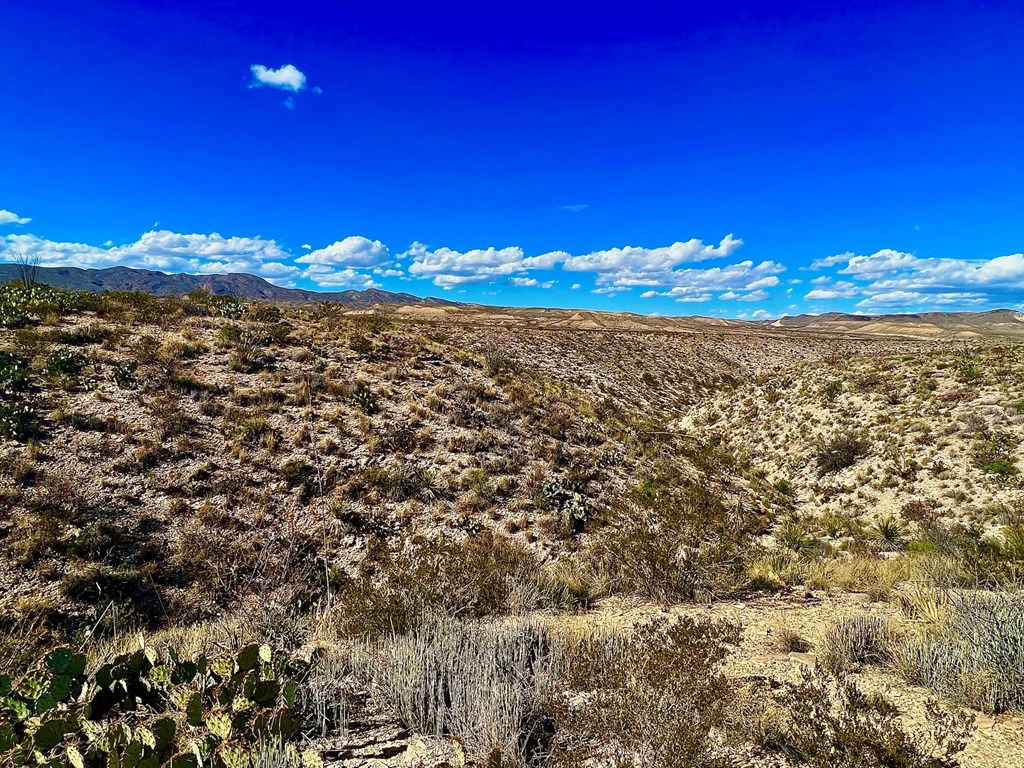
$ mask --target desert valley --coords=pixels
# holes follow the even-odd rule
[[[1008,768],[1024,764],[1024,497],[1019,473],[1024,426],[1024,316],[1013,312],[880,317],[824,316],[761,323],[559,310],[508,309],[376,295],[377,302],[245,299],[198,289],[184,296],[69,290],[11,282],[0,290],[0,760],[20,765],[203,766],[892,766]]]

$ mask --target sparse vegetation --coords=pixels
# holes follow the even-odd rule
[[[0,701],[0,746],[40,763],[104,764],[112,753],[154,766],[175,753],[225,767],[316,766],[312,752],[353,756],[375,722],[394,744],[368,746],[399,761],[416,749],[438,763],[496,765],[749,765],[953,766],[969,740],[964,766],[984,751],[955,710],[961,705],[1015,719],[1023,708],[1019,589],[1024,557],[1019,473],[1024,365],[1017,346],[792,336],[717,335],[545,328],[419,318],[383,309],[357,316],[338,306],[278,305],[199,293],[162,299],[139,293],[77,294],[36,285],[0,286]],[[291,722],[287,735],[251,730],[262,708],[216,700],[233,675],[209,671],[253,645],[262,661],[252,685],[295,682],[294,696],[269,708]],[[94,677],[107,664],[140,666],[123,680],[157,698],[84,724],[82,703],[102,689]],[[85,649],[86,668],[69,682],[69,697],[35,711],[54,685],[47,657],[57,648]],[[190,725],[179,691],[203,692],[202,723]],[[794,685],[795,665],[816,658],[819,670]],[[168,716],[176,723],[172,751],[155,724]],[[883,680],[893,703],[872,693]]]

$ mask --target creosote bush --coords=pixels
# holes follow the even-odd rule
[[[596,528],[588,553],[598,571],[613,591],[635,594],[656,600],[701,600],[732,593],[746,582],[747,559],[753,550],[753,537],[761,522],[743,505],[725,503],[720,492],[703,483],[685,482],[672,485],[661,483],[642,486],[605,521],[603,527]]]
[[[349,635],[379,635],[391,632],[405,632],[418,625],[422,617],[432,615],[473,618],[519,612],[544,606],[565,607],[568,592],[563,584],[541,568],[536,556],[511,540],[484,531],[461,542],[448,539],[425,541],[397,553],[381,546],[363,566],[361,574],[342,583],[338,600],[342,629]]]
[[[838,766],[855,766],[862,768],[958,768],[960,763],[957,757],[964,749],[973,725],[973,718],[967,713],[946,713],[930,700],[927,705],[928,730],[922,733],[906,730],[894,705],[882,696],[864,692],[848,679],[814,671],[804,667],[800,683],[786,685],[774,693],[754,695],[752,704],[741,718],[744,734],[767,751],[776,753],[791,765],[813,768],[834,768]]]
[[[557,732],[551,749],[555,766],[578,766],[592,763],[623,768],[641,766],[672,768],[698,768],[730,765],[713,751],[712,732],[721,725],[733,694],[733,685],[719,667],[740,639],[740,628],[730,624],[683,618],[670,622],[654,620],[636,627],[629,635],[592,634],[566,644],[556,665],[561,672],[550,704]]]

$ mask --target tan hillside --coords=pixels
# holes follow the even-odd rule
[[[130,748],[157,761],[199,753],[216,764],[377,766],[508,765],[803,765],[1016,766],[1024,762],[1024,604],[1017,586],[1024,563],[1024,500],[1019,471],[1024,430],[1024,359],[1020,345],[986,332],[965,343],[964,318],[926,322],[938,334],[884,333],[839,319],[795,327],[576,311],[417,304],[354,308],[342,304],[245,302],[203,293],[160,299],[137,293],[89,294],[5,286],[0,301],[0,639],[0,694],[10,747],[95,765]]]

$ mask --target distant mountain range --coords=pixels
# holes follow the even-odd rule
[[[763,327],[850,334],[893,335],[941,338],[1003,335],[1024,336],[1024,313],[1007,309],[999,309],[985,312],[930,312],[911,314],[862,315],[833,312],[820,315],[803,315],[759,322]]]
[[[163,296],[187,294],[196,290],[207,290],[214,294],[277,301],[331,301],[356,309],[380,305],[416,307],[402,313],[415,318],[484,321],[500,324],[574,328],[587,330],[618,329],[702,332],[713,329],[739,331],[761,328],[813,333],[917,337],[922,338],[969,338],[983,336],[1024,336],[1024,313],[1006,309],[983,312],[938,312],[874,315],[833,312],[820,315],[804,315],[754,322],[695,317],[659,317],[603,311],[487,307],[376,289],[322,292],[276,286],[262,278],[246,273],[198,275],[176,274],[120,266],[102,269],[86,269],[71,267],[37,268],[37,281],[60,288],[101,292],[111,290],[135,290]],[[0,283],[20,279],[20,266],[0,263]]]
[[[205,290],[217,295],[229,295],[247,299],[264,299],[278,301],[323,301],[336,302],[353,307],[367,307],[380,304],[409,305],[455,305],[455,302],[375,289],[322,292],[276,286],[260,277],[245,273],[199,275],[185,274],[169,274],[157,271],[118,266],[104,269],[85,269],[73,267],[37,267],[36,278],[40,283],[60,288],[95,292],[112,291],[140,291],[160,296],[183,295],[199,290]],[[0,264],[0,283],[20,279],[21,267],[11,264]]]

